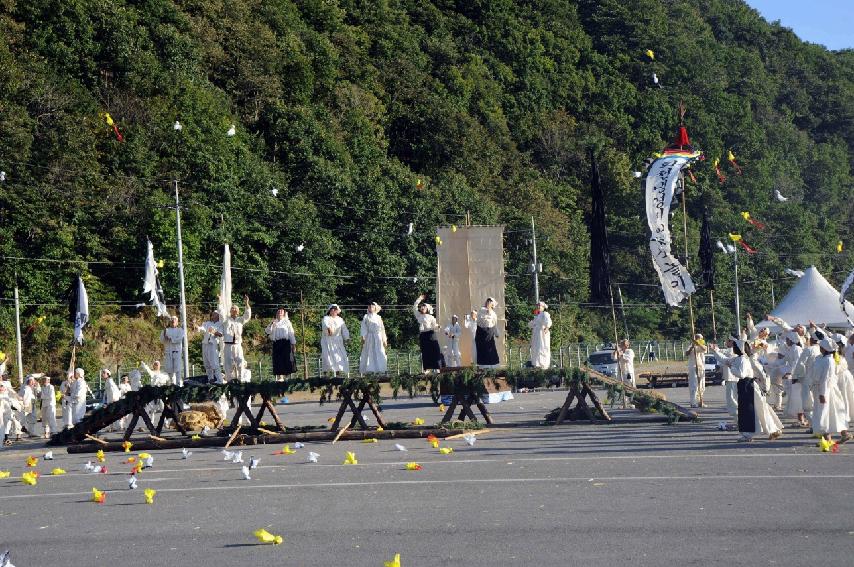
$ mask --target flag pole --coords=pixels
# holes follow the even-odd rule
[[[686,202],[687,184],[682,176],[682,201],[683,223],[685,266],[686,272],[689,268],[688,249],[687,222],[687,211]],[[696,333],[695,328],[695,322],[692,298],[693,294],[688,296],[689,313],[692,339]]]
[[[300,292],[300,305],[301,325],[302,343],[303,367],[304,379],[308,380],[309,376],[307,358],[306,336],[305,327],[305,304],[302,289]]]
[[[715,342],[717,342],[717,336],[715,315],[714,298],[714,290],[710,288],[709,292],[710,296],[711,310],[711,316],[713,331],[713,337]]]
[[[17,273],[15,273],[15,286],[14,291],[15,313],[16,337],[16,357],[18,378],[20,383],[23,384],[22,344],[20,321],[20,311],[19,292],[17,284]]]
[[[176,220],[177,244],[178,265],[180,288],[180,309],[182,326],[184,333],[183,347],[184,371],[184,378],[190,378],[188,339],[185,286],[183,258],[183,253],[181,223],[180,206],[178,188],[178,179],[174,180]]]

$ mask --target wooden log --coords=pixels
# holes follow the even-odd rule
[[[234,431],[229,438],[226,444],[225,443],[225,448],[228,448],[235,439],[239,433],[241,429],[242,426],[238,424]]]
[[[162,437],[157,436],[153,435],[149,435],[150,438],[154,440],[159,442],[163,442],[168,441],[168,440]]]
[[[382,431],[347,431],[338,439],[344,441],[360,441],[367,438],[376,438],[382,440],[409,439],[422,439],[427,437],[431,434],[438,438],[446,438],[453,435],[460,436],[469,432],[459,429],[425,428],[421,429],[386,430]],[[150,439],[142,439],[134,442],[134,449],[140,451],[147,450],[176,449],[200,447],[224,447],[228,440],[224,435],[215,437],[207,437],[195,440],[186,438],[169,439],[165,442],[156,442]],[[312,432],[288,433],[265,436],[264,441],[268,443],[319,442],[332,440],[334,432],[326,431]],[[106,452],[120,452],[124,450],[120,441],[110,441],[106,447],[93,443],[74,444],[67,447],[67,452],[71,454],[88,453],[95,453],[100,447]],[[250,435],[240,435],[248,443],[257,442],[258,437]]]
[[[347,424],[346,426],[339,431],[332,441],[332,444],[335,444],[350,427],[351,424]]]
[[[585,384],[583,388],[584,392],[591,401],[597,411],[599,411],[603,419],[607,421],[612,421],[610,416],[602,405],[595,393],[588,384]]]
[[[473,430],[458,434],[452,435],[445,437],[445,440],[453,440],[462,438],[469,434],[474,435],[479,435],[491,432],[493,430],[487,429],[483,429],[479,430]]]
[[[560,412],[555,421],[555,425],[561,424],[565,419],[569,411],[572,401],[579,395],[577,386],[578,385],[574,384],[571,386]]]
[[[275,435],[278,433],[267,429],[260,427],[257,428],[258,431],[267,435]]]

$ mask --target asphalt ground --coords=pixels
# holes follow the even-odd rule
[[[516,399],[490,407],[498,422],[524,424],[513,428],[493,428],[470,447],[461,439],[441,443],[455,451],[445,456],[422,440],[403,440],[408,452],[397,451],[393,441],[312,443],[290,455],[272,455],[281,445],[244,448],[243,459],[261,458],[251,480],[243,480],[239,465],[224,461],[219,449],[198,449],[185,461],[179,451],[154,451],[154,466],[140,473],[138,490],[127,489],[127,454],[107,453],[108,474],[86,473],[81,467],[92,455],[69,455],[54,448],[54,461],[40,461],[36,469],[42,474],[36,487],[20,482],[27,454],[41,457],[45,450],[38,442],[0,451],[0,468],[13,474],[0,482],[0,549],[11,549],[16,567],[37,567],[69,563],[83,566],[316,565],[381,566],[399,552],[403,566],[572,565],[759,565],[854,565],[854,444],[843,445],[839,453],[821,453],[804,430],[788,428],[781,440],[737,443],[737,433],[716,430],[724,416],[721,387],[709,387],[702,423],[654,423],[631,410],[614,409],[615,424],[576,423],[557,427],[536,424],[543,414],[560,403],[566,392],[551,391],[516,395]],[[426,398],[402,399],[385,403],[385,417],[439,421],[438,411]],[[287,421],[325,423],[336,407],[305,403],[282,409]],[[285,538],[281,545],[258,545],[251,532],[262,527]],[[664,390],[670,399],[684,404],[686,388]],[[90,502],[92,487],[108,492],[104,505]],[[144,504],[144,488],[157,489],[154,505]],[[346,451],[356,452],[358,465],[342,465]],[[405,471],[405,462],[420,462],[421,471]],[[306,463],[309,450],[319,454],[318,464]],[[64,476],[49,476],[54,466],[68,470]]]

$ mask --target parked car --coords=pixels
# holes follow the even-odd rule
[[[714,354],[705,354],[705,375],[707,384],[718,385],[723,384],[723,375],[722,370],[718,361]]]
[[[589,355],[587,362],[588,366],[594,370],[608,376],[615,376],[617,371],[617,361],[613,358],[614,348],[597,351]]]

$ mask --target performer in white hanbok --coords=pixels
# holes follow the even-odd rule
[[[24,381],[20,389],[19,394],[21,398],[22,408],[22,424],[28,436],[33,437],[37,436],[36,429],[38,418],[37,400],[40,393],[40,388],[36,380],[33,376],[27,376]]]
[[[210,383],[224,383],[220,355],[223,332],[223,327],[220,321],[220,313],[215,310],[210,313],[209,319],[200,325],[193,324],[197,331],[202,334],[202,346],[203,362],[208,381]]]
[[[44,431],[43,436],[46,439],[58,432],[56,417],[56,395],[54,386],[51,383],[50,376],[44,376],[40,394],[42,422]]]
[[[172,316],[168,327],[161,332],[160,340],[163,345],[163,359],[162,363],[163,371],[168,374],[173,384],[183,386],[184,369],[183,366],[183,343],[185,336],[184,331],[177,316]]]
[[[120,394],[120,399],[126,397],[128,392],[132,391],[132,386],[128,375],[123,375],[118,386]],[[125,415],[118,420],[118,427],[120,431],[124,431],[129,421],[130,417],[129,415]],[[134,371],[138,373],[138,371]]]
[[[155,360],[150,368],[145,362],[141,362],[142,369],[149,375],[149,385],[159,387],[171,385],[172,381],[168,374],[161,370],[161,361]],[[162,400],[156,400],[146,405],[146,409],[153,421],[154,414],[163,412],[164,406]]]
[[[419,342],[422,367],[425,372],[437,371],[442,367],[441,352],[436,332],[439,327],[437,322],[433,314],[433,307],[423,301],[427,298],[421,294],[416,300],[413,306],[414,315],[419,325]]]
[[[266,333],[272,342],[272,359],[273,375],[281,382],[296,371],[295,351],[296,347],[296,339],[294,330],[286,310],[280,307],[277,311],[276,318],[266,327]]]
[[[814,407],[814,401],[811,386],[812,369],[815,360],[820,354],[817,340],[810,336],[806,336],[807,346],[803,349],[794,369],[792,377],[794,383],[800,384],[801,400],[801,413],[798,417],[799,423],[804,426],[809,426],[809,419]]]
[[[65,430],[73,427],[73,420],[72,387],[75,379],[73,372],[67,375],[65,380],[60,385],[62,412],[62,416]]]
[[[386,352],[387,338],[383,321],[378,314],[381,308],[375,301],[367,306],[367,311],[361,322],[360,334],[362,347],[359,366],[361,374],[374,373],[385,373],[387,369],[387,357]]]
[[[843,397],[848,418],[849,426],[854,424],[854,374],[852,374],[852,368],[849,363],[847,358],[844,354],[846,346],[846,337],[842,335],[836,335],[834,338],[837,344],[838,361],[837,366],[838,384]]]
[[[321,323],[321,329],[322,333],[321,340],[322,368],[323,372],[330,372],[335,376],[339,371],[349,375],[349,360],[346,350],[345,343],[350,337],[345,321],[340,315],[342,309],[336,304],[330,304]]]
[[[73,423],[75,425],[84,419],[86,411],[86,404],[87,394],[91,392],[85,379],[85,371],[81,368],[77,368],[74,372],[75,379],[71,386],[71,396]]]
[[[111,372],[107,369],[102,369],[101,376],[104,381],[105,404],[109,404],[119,401],[121,398],[121,391],[114,381]],[[116,421],[108,426],[107,431],[113,431],[117,423]]]
[[[500,364],[500,359],[497,348],[496,341],[499,334],[498,316],[495,311],[496,304],[494,299],[490,297],[486,299],[483,307],[477,312],[472,312],[472,317],[477,323],[475,338],[477,359],[476,358],[478,368],[497,368]]]
[[[241,317],[239,307],[232,305],[229,315],[223,323],[223,338],[225,381],[235,380],[246,381],[246,361],[242,345],[244,325],[251,320],[251,309],[248,296],[244,296],[245,309]]]
[[[622,381],[634,387],[636,386],[636,379],[634,365],[635,354],[628,339],[623,339],[618,345],[616,350],[612,354],[613,359],[617,361],[617,378]]]
[[[826,336],[819,343],[820,355],[814,362],[814,379],[815,411],[813,415],[813,431],[823,436],[827,441],[835,434],[840,434],[840,442],[849,440],[847,407],[839,386],[839,378],[835,357],[837,345],[831,338]]]
[[[532,367],[545,369],[550,368],[551,364],[550,337],[550,330],[552,326],[552,320],[550,315],[547,311],[548,305],[540,300],[537,304],[534,320],[529,321],[528,325],[532,332],[531,344],[530,348],[531,364]]]
[[[705,355],[707,348],[702,335],[698,333],[694,335],[691,347],[684,353],[687,358],[689,390],[690,396],[690,405],[692,408],[703,407],[703,397],[705,390]]]
[[[13,393],[11,390],[11,385],[9,381],[0,379],[0,435],[2,439],[3,446],[8,446],[12,444],[11,436],[13,414],[12,407],[12,399]]]
[[[741,339],[732,338],[733,357],[721,356],[717,357],[721,362],[729,367],[732,376],[738,379],[737,387],[738,391],[738,429],[741,434],[740,441],[751,441],[756,433],[766,434],[772,440],[779,438],[782,433],[782,425],[779,419],[767,403],[763,392],[754,377],[757,367],[750,357],[752,350],[749,342]]]
[[[801,338],[795,331],[787,331],[785,336],[786,348],[784,355],[783,364],[784,380],[786,396],[786,400],[785,413],[786,417],[797,419],[799,424],[803,425],[804,412],[801,391],[801,383],[794,378],[794,371],[803,352],[801,344]]]
[[[725,362],[733,356],[732,348],[734,344],[733,339],[729,338],[725,343],[726,349],[719,349],[716,344],[712,350],[716,358],[720,364],[725,391],[725,400],[728,413],[736,423],[738,418],[737,386],[739,378],[732,373],[729,365]]]
[[[444,328],[444,333],[448,339],[446,363],[447,367],[457,368],[462,366],[460,346],[460,340],[462,332],[458,316],[453,314],[449,325]]]
[[[477,335],[477,311],[470,311],[472,313],[465,315],[464,326],[471,334],[471,341],[472,363],[475,364],[477,360],[477,343],[476,339]]]

